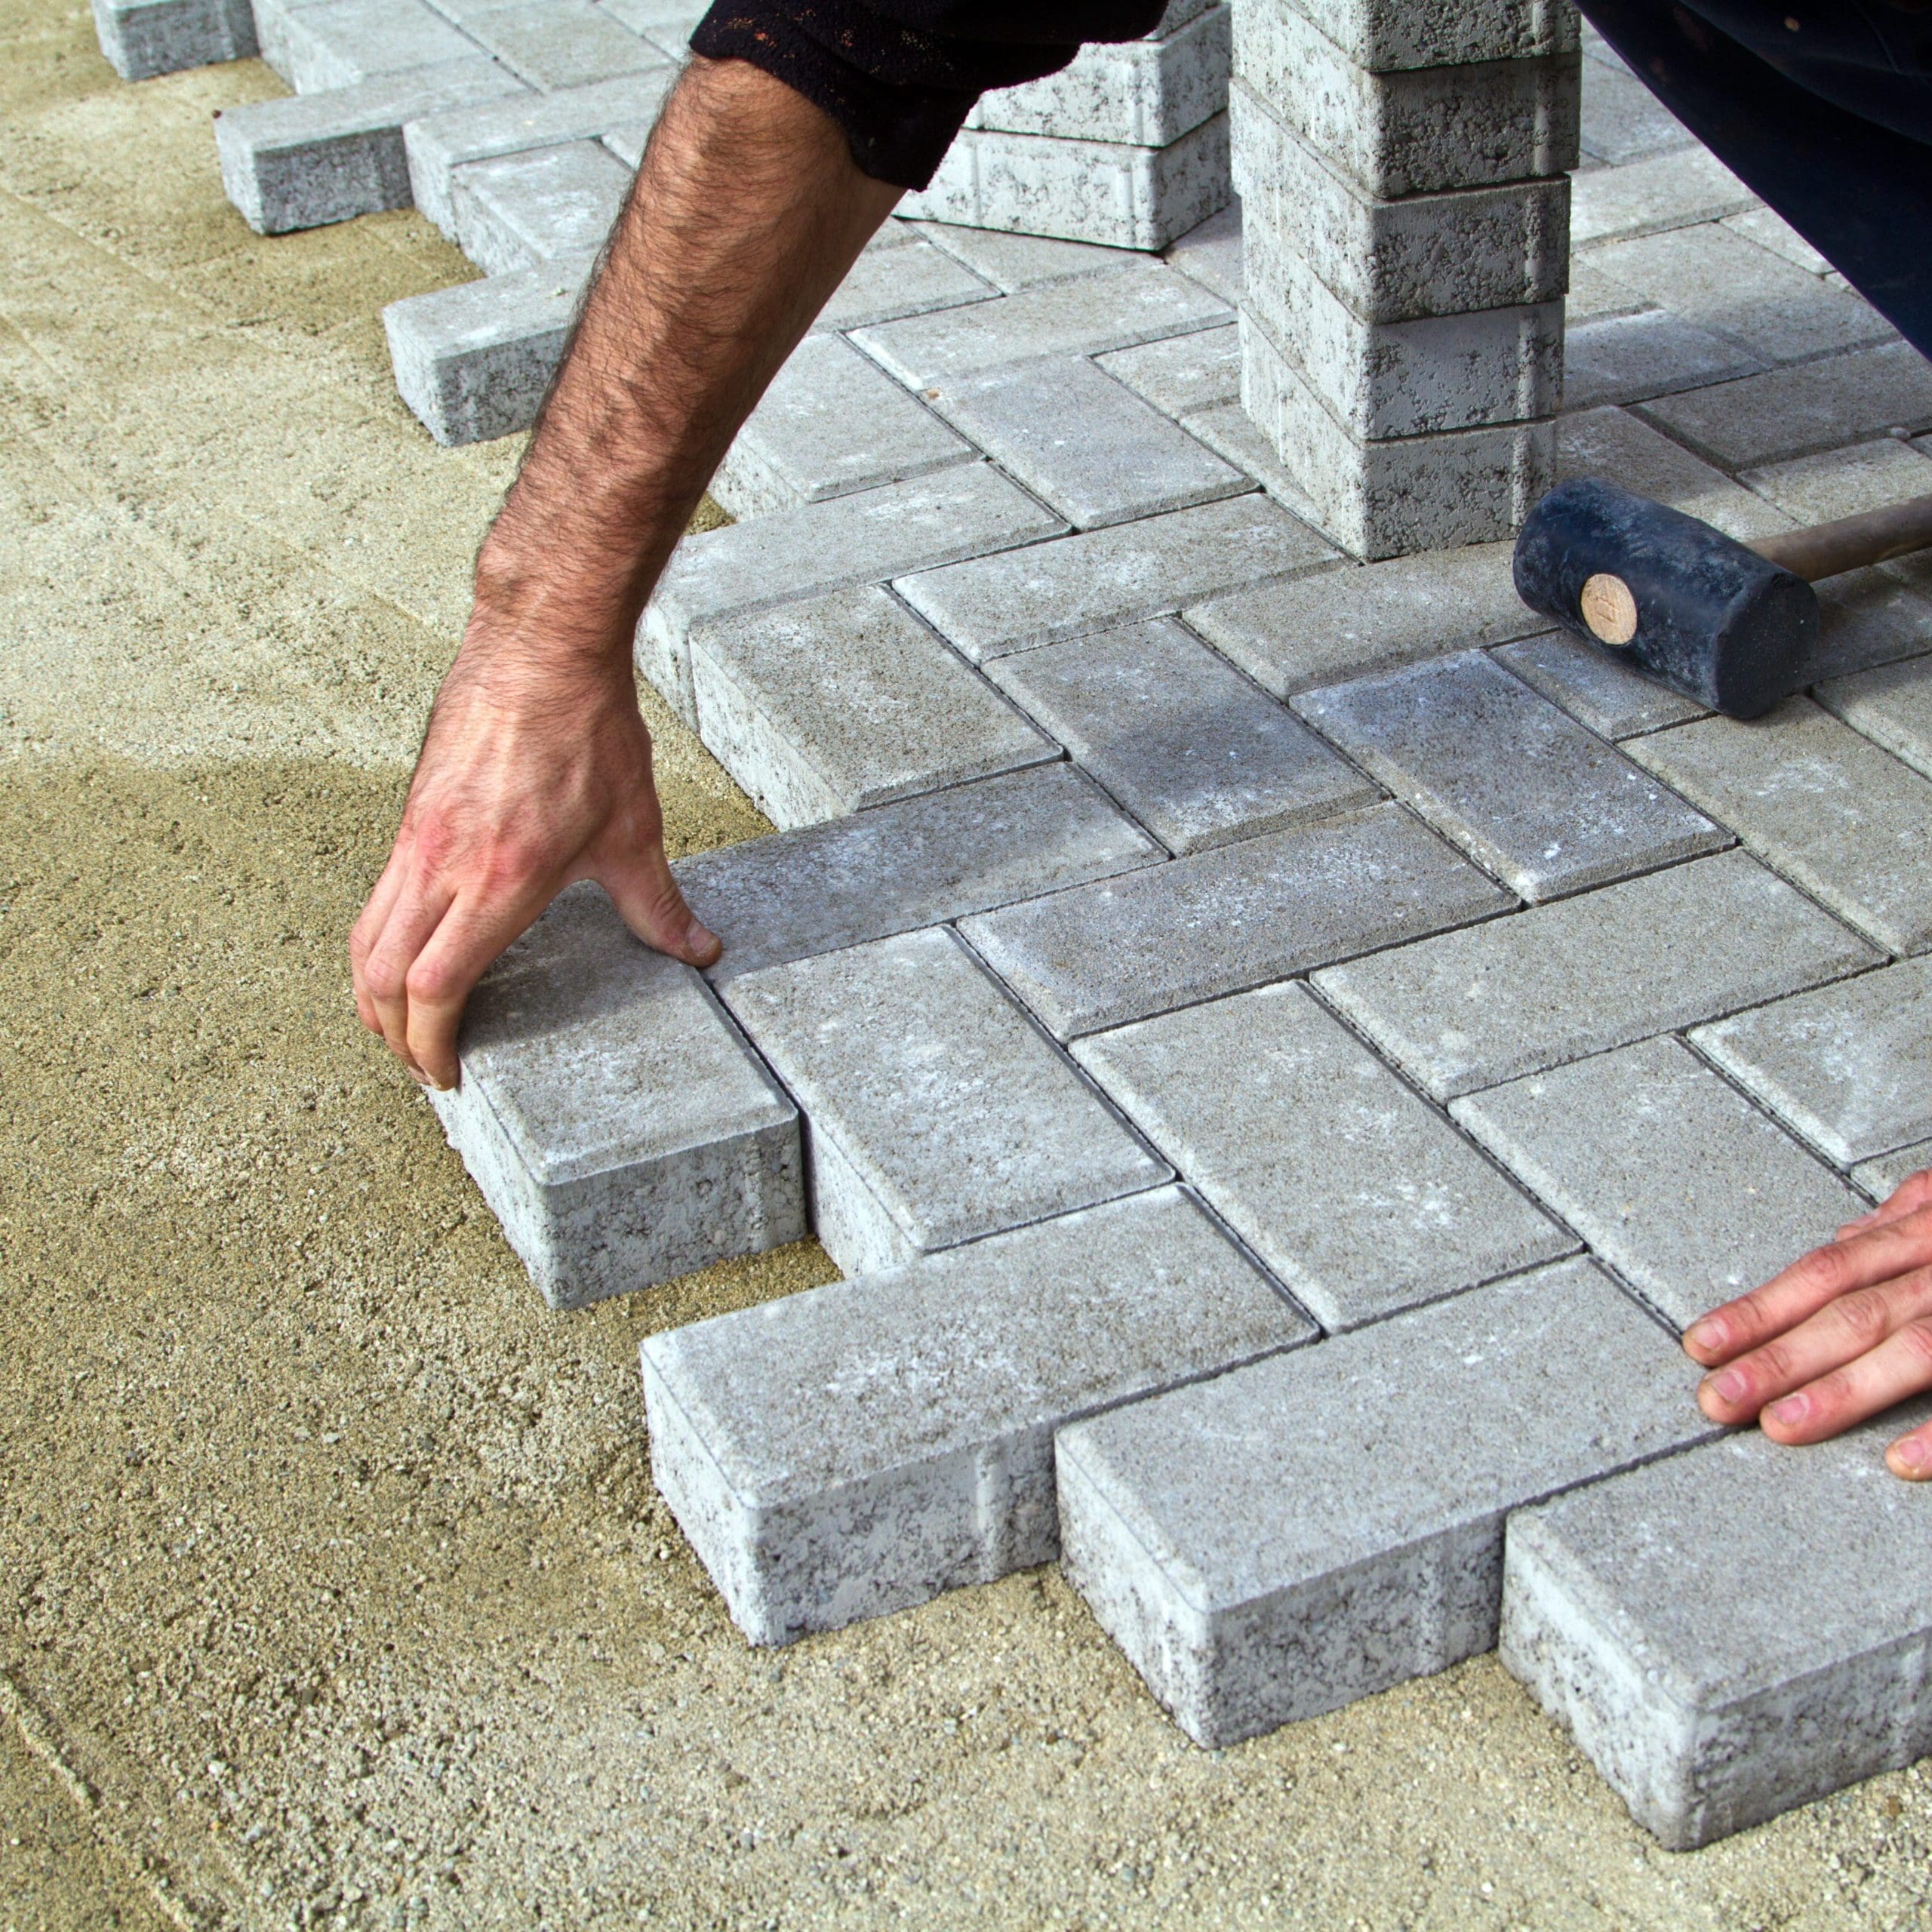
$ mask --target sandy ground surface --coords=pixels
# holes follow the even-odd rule
[[[214,168],[210,111],[278,89],[254,64],[121,86],[72,0],[0,0],[0,1930],[191,1925],[1033,1925],[1884,1927],[1932,1916],[1932,1776],[1897,1774],[1697,1856],[1660,1853],[1490,1659],[1223,1754],[1186,1745],[1051,1570],[774,1654],[747,1651],[650,1485],[634,1355],[643,1334],[829,1277],[810,1244],[567,1318],[544,1313],[411,1087],[352,1024],[343,936],[384,848],[421,712],[465,614],[466,565],[515,452],[436,452],[394,398],[377,316],[381,303],[469,272],[414,214],[263,243],[225,205]],[[680,850],[755,834],[761,823],[697,746],[660,718],[669,817]]]

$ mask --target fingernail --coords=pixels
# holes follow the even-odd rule
[[[1687,1332],[1685,1337],[1687,1343],[1698,1347],[1710,1349],[1722,1346],[1726,1337],[1723,1324],[1714,1317],[1705,1317],[1695,1322]]]
[[[1747,1380],[1742,1372],[1734,1369],[1727,1369],[1707,1378],[1706,1385],[1718,1398],[1727,1405],[1734,1405],[1744,1399],[1749,1391]]]
[[[1917,1438],[1908,1438],[1894,1445],[1890,1453],[1898,1463],[1915,1473],[1932,1474],[1932,1443]]]
[[[426,1088],[432,1084],[429,1077],[423,1070],[413,1065],[405,1066],[409,1076],[420,1086]]]
[[[691,921],[687,931],[687,944],[694,952],[703,953],[718,943],[716,936],[694,916]]]
[[[1771,1405],[1768,1412],[1773,1419],[1786,1426],[1792,1426],[1802,1423],[1809,1414],[1811,1404],[1809,1398],[1801,1392],[1789,1396]]]

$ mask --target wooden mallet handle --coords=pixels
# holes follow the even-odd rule
[[[1810,583],[1932,546],[1932,495],[1926,495],[1824,524],[1752,541],[1749,546],[1768,560]]]

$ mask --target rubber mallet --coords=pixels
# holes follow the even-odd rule
[[[1932,546],[1932,495],[1745,545],[1694,518],[1604,481],[1578,478],[1558,485],[1538,503],[1520,531],[1513,558],[1514,584],[1524,602],[1580,638],[1603,645],[1634,668],[1729,717],[1744,720],[1760,715],[1810,681],[1820,614],[1813,582]]]

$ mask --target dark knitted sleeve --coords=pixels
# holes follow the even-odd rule
[[[925,187],[980,94],[1055,72],[1069,63],[1085,41],[1138,38],[1158,25],[1167,0],[715,0],[691,38],[693,51],[712,59],[744,59],[791,87],[829,115],[845,131],[856,164],[869,176],[910,189]]]

